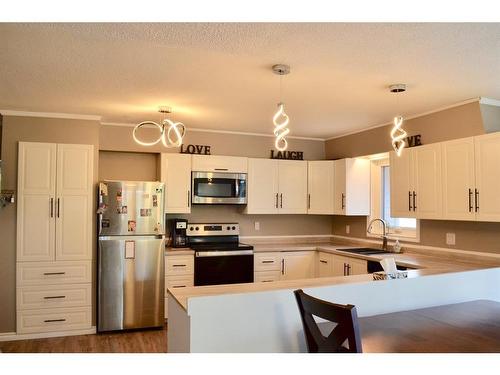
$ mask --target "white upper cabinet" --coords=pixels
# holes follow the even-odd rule
[[[17,215],[17,259],[21,261],[28,260],[36,261],[53,260],[55,251],[55,223],[54,216],[55,212],[56,158],[56,144],[20,142],[18,154],[18,192]]]
[[[86,260],[92,259],[93,177],[93,145],[63,145],[20,142],[18,162],[18,198],[17,231],[17,261]]]
[[[279,187],[278,160],[268,159],[248,159],[248,173],[247,196],[247,204],[245,212],[251,214],[273,214],[278,213],[279,201]]]
[[[334,210],[334,214],[341,215],[370,215],[370,163],[369,159],[353,158],[334,160],[334,200],[333,204]]]
[[[161,153],[161,180],[165,185],[166,189],[165,200],[165,213],[169,214],[174,213],[191,213],[191,162],[192,156],[188,154]]]
[[[55,206],[56,230],[56,260],[92,260],[92,240],[93,196],[93,145],[79,145],[57,144],[57,171],[56,186],[57,198]]]
[[[413,217],[427,219],[439,219],[442,215],[442,193],[441,170],[441,148],[440,144],[430,144],[432,145],[421,146],[411,149],[405,149],[399,158],[394,151],[390,155],[391,195],[391,217]]]
[[[334,161],[309,161],[308,164],[308,214],[334,214]]]
[[[307,214],[307,161],[282,160],[278,160],[279,170],[279,213],[288,214]]]
[[[500,221],[500,195],[499,191],[500,179],[500,133],[493,133],[480,136],[474,137],[475,153],[475,178],[476,184],[474,194],[475,198],[474,203],[474,211],[476,211],[476,220],[481,221],[490,221],[495,222]]]
[[[192,171],[210,172],[231,173],[247,173],[247,158],[245,157],[222,156],[214,155],[192,155]]]
[[[442,155],[443,208],[443,219],[462,220],[475,220],[474,195],[475,183],[474,140],[473,136],[468,138],[454,140],[441,143]]]
[[[278,213],[289,214],[303,214],[307,213],[307,162],[303,161],[264,159],[248,159],[248,189],[247,194],[248,202],[244,213],[253,214],[274,214]]]

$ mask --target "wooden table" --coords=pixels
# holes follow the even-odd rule
[[[489,352],[500,352],[500,302],[484,300],[477,300],[468,302],[422,309],[359,318],[363,352],[407,353],[412,352],[426,353]]]

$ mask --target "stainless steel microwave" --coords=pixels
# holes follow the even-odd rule
[[[192,172],[192,204],[247,204],[247,173],[230,173],[208,172]]]

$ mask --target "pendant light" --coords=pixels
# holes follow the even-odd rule
[[[159,112],[163,115],[163,119],[161,120],[161,124],[151,121],[145,121],[136,125],[133,130],[132,135],[135,142],[143,146],[151,146],[155,145],[161,141],[163,145],[167,148],[180,147],[182,144],[183,138],[186,132],[186,126],[180,122],[174,122],[166,117],[166,114],[172,113],[171,107],[163,106],[159,108]],[[137,131],[142,127],[149,125],[159,129],[159,137],[155,140],[151,142],[147,142],[140,140],[137,136]]]
[[[286,138],[290,131],[291,130],[287,127],[289,123],[289,116],[285,113],[284,104],[282,101],[282,76],[290,73],[290,66],[283,64],[277,64],[272,67],[273,73],[280,75],[280,101],[278,104],[278,108],[276,112],[273,117],[274,133],[276,137],[275,142],[275,148],[279,151],[286,151],[288,144]]]
[[[393,127],[390,134],[391,136],[393,149],[394,149],[398,157],[401,156],[402,152],[406,145],[405,140],[407,136],[407,132],[402,128],[404,117],[400,115],[394,117],[393,122]],[[406,91],[406,84],[395,84],[390,86],[389,85],[390,92],[398,94]]]

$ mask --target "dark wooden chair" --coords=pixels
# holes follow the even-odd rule
[[[302,289],[294,291],[298,305],[304,330],[308,351],[311,353],[333,353],[337,352],[350,353],[361,353],[362,349],[356,309],[354,305],[342,305],[332,303],[318,299],[304,293]],[[315,316],[337,324],[326,338],[321,332],[314,318]]]

